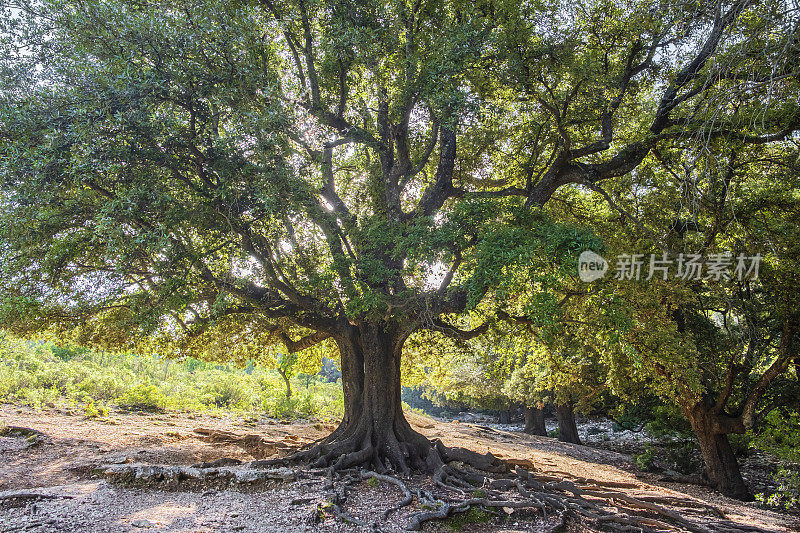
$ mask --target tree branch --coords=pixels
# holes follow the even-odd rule
[[[290,354],[304,350],[321,342],[331,337],[330,333],[324,332],[316,332],[308,335],[294,342],[287,334],[282,332],[279,336]]]

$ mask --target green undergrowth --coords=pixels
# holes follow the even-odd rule
[[[316,376],[300,375],[292,379],[292,396],[287,398],[284,382],[276,371],[251,364],[243,368],[204,362],[196,359],[172,360],[157,356],[105,353],[72,346],[65,347],[41,342],[22,341],[5,337],[0,332],[0,402],[27,405],[37,408],[56,407],[82,410],[89,417],[104,417],[113,409],[144,411],[182,410],[189,411],[221,411],[264,414],[271,417],[288,420],[301,418],[331,421],[341,417],[343,410],[341,384],[329,383]]]

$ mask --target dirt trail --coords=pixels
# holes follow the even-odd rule
[[[311,519],[321,496],[319,480],[304,480],[260,492],[248,493],[231,490],[198,492],[169,492],[118,487],[91,475],[99,465],[130,463],[185,465],[231,458],[247,461],[261,457],[250,439],[211,438],[215,431],[260,436],[273,441],[306,441],[324,436],[332,427],[319,424],[284,424],[230,415],[219,417],[206,414],[166,413],[113,413],[105,419],[88,419],[78,414],[52,410],[40,411],[3,404],[0,408],[0,425],[32,428],[44,435],[37,440],[18,435],[0,437],[0,532],[25,531],[115,532],[152,530],[184,532],[251,531],[255,532],[354,531],[353,527],[331,518],[315,524]],[[698,486],[656,482],[657,476],[637,472],[627,455],[515,433],[502,432],[471,424],[441,423],[412,414],[409,421],[430,438],[439,438],[447,445],[461,446],[507,458],[528,459],[537,473],[579,481],[592,480],[616,483],[621,491],[633,496],[677,497],[711,505],[723,511],[731,520],[775,532],[800,531],[800,523],[788,517],[735,501]],[[392,486],[364,483],[348,498],[347,511],[358,519],[370,519],[400,500],[400,492]],[[552,520],[520,513],[499,522],[466,524],[461,531],[545,531],[552,527]],[[383,530],[400,532],[414,507],[395,514]],[[46,499],[2,499],[3,495],[34,492],[55,497]],[[451,530],[444,524],[426,525],[426,530]]]

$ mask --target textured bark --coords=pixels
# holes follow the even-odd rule
[[[545,425],[544,412],[542,408],[536,407],[525,406],[524,410],[525,420],[525,425],[524,432],[529,434],[541,436],[546,436],[547,434]]]
[[[508,466],[491,454],[482,455],[462,448],[447,448],[438,441],[431,441],[411,428],[402,411],[400,372],[402,346],[406,335],[396,326],[381,324],[362,324],[348,328],[346,334],[333,337],[340,348],[345,411],[342,421],[335,431],[310,449],[296,456],[276,461],[309,460],[316,466],[339,469],[361,466],[372,468],[378,472],[394,471],[407,474],[414,470],[441,474],[446,462],[456,460],[487,471],[503,471]]]
[[[559,434],[558,439],[563,442],[581,444],[576,425],[572,402],[567,402],[556,406],[556,411],[559,427]]]
[[[697,437],[705,467],[704,477],[711,487],[728,496],[745,501],[753,501],[753,496],[743,479],[740,472],[738,462],[731,448],[724,425],[720,423],[719,416],[701,404],[687,413],[694,431]]]

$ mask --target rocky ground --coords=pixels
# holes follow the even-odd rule
[[[186,413],[111,413],[108,417],[89,419],[79,413],[1,405],[0,425],[31,429],[6,431],[0,439],[0,531],[117,532],[140,531],[211,532],[246,531],[258,532],[341,531],[367,530],[342,521],[324,504],[324,478],[313,477],[288,481],[277,478],[255,487],[246,485],[225,488],[213,486],[141,487],[116,483],[103,473],[140,465],[189,465],[211,463],[222,458],[250,461],[281,453],[326,434],[332,427],[309,423],[284,424],[274,420]],[[527,459],[538,474],[582,483],[615,484],[623,493],[639,498],[671,499],[682,502],[684,512],[703,520],[697,510],[713,507],[723,512],[727,520],[763,531],[800,531],[800,523],[791,517],[725,498],[700,486],[659,482],[660,475],[640,473],[627,454],[585,446],[563,444],[553,439],[530,436],[467,421],[444,423],[412,414],[411,421],[418,430],[449,445],[462,446],[508,458]],[[379,523],[381,531],[403,531],[412,515],[420,511],[418,504],[403,509],[382,520],[382,512],[403,498],[397,487],[371,478],[355,484],[343,510],[356,520]],[[507,509],[498,517],[476,512],[424,526],[428,531],[552,531],[559,522],[557,517]],[[434,489],[426,478],[409,479],[407,485]],[[567,530],[586,530],[579,524],[567,524]]]
[[[622,429],[609,419],[587,418],[580,417],[576,420],[579,436],[582,443],[591,447],[618,452],[631,457],[649,452],[653,454],[652,463],[652,470],[662,478],[686,478],[699,477],[699,473],[702,469],[702,459],[696,446],[690,445],[678,438],[655,438],[640,428],[634,430]],[[775,459],[751,447],[744,457],[739,457],[739,464],[743,477],[754,494],[772,495],[780,490],[774,476],[776,469]],[[473,413],[463,413],[457,420],[468,423],[486,425],[495,429],[513,432],[521,432],[523,428],[522,422],[507,424],[497,424],[494,417]],[[557,434],[558,425],[555,419],[547,419],[546,426],[548,433],[553,435]]]

